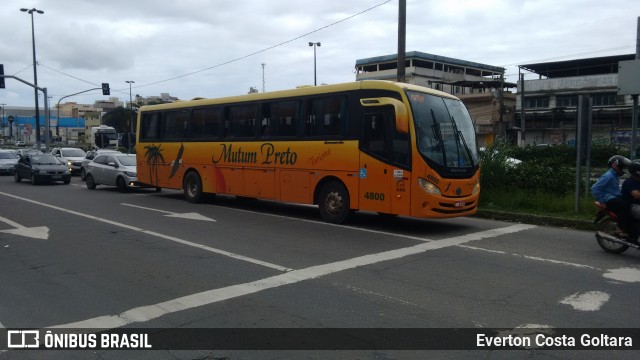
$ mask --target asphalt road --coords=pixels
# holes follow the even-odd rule
[[[598,247],[591,232],[470,218],[435,220],[404,218],[387,219],[371,213],[358,213],[348,225],[339,226],[323,223],[315,207],[221,197],[196,205],[184,201],[180,192],[143,190],[123,194],[108,186],[89,191],[76,176],[70,185],[38,185],[15,183],[12,177],[0,177],[0,328],[151,329],[204,328],[259,329],[301,329],[285,334],[292,337],[291,350],[255,350],[57,351],[0,350],[0,358],[211,358],[247,359],[330,358],[404,359],[409,358],[602,358],[604,351],[504,350],[386,350],[375,347],[354,351],[308,350],[301,343],[317,334],[312,329],[354,328],[359,329],[434,328],[450,339],[448,328],[483,333],[484,329],[506,329],[504,334],[519,333],[524,328],[546,329],[549,335],[562,328],[595,329],[640,328],[640,253],[632,249],[621,255],[607,254]],[[617,351],[605,353],[612,358],[638,358],[638,351]],[[386,340],[393,332],[382,333]]]

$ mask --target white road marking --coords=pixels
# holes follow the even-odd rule
[[[626,268],[612,269],[608,270],[608,272],[603,275],[606,278],[626,282],[640,282],[640,269],[635,268],[624,267]]]
[[[278,275],[250,282],[197,293],[155,304],[135,308],[116,315],[107,315],[72,323],[52,326],[58,328],[93,328],[110,329],[124,326],[129,324],[149,321],[168,314],[215,303],[262,291],[313,279],[343,271],[386,261],[394,260],[435,250],[463,244],[469,242],[509,234],[534,228],[535,225],[517,224],[511,226],[424,243],[409,247],[377,253],[292,271]]]
[[[125,203],[121,203],[121,205],[137,208],[158,212],[168,214],[164,216],[187,219],[196,220],[200,220],[207,221],[216,222],[216,220],[206,217],[198,213],[191,212],[189,213],[179,213],[173,212],[157,209],[146,207]]]
[[[576,293],[560,301],[560,303],[572,306],[575,310],[584,311],[597,311],[610,299],[610,295],[606,293],[598,291],[590,291],[580,294],[581,293]]]
[[[0,232],[27,237],[39,239],[48,239],[49,234],[49,228],[45,226],[39,227],[26,227],[11,220],[0,216],[0,221],[14,227],[14,229],[0,230]]]
[[[86,214],[71,210],[48,204],[20,197],[10,194],[0,192],[0,195],[3,195],[31,203],[75,215],[127,229],[179,243],[197,248],[222,255],[239,260],[274,269],[285,272],[292,270],[286,267],[251,258],[219,249],[214,248],[204,245],[148,230],[106,219],[91,215]]]

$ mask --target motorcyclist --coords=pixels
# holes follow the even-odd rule
[[[630,204],[630,225],[633,225],[634,222],[640,221],[640,160],[636,160],[629,163],[628,170],[630,177],[624,181],[621,192],[622,194],[622,198]],[[629,230],[631,239],[637,239],[638,235],[640,235],[636,229],[636,226],[630,226]]]
[[[628,237],[629,222],[630,216],[630,203],[622,197],[620,185],[620,177],[624,172],[624,168],[632,162],[628,159],[619,155],[615,155],[608,160],[609,170],[599,178],[597,182],[590,188],[595,199],[617,214],[618,228],[615,235],[622,237]]]

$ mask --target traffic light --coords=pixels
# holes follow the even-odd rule
[[[107,83],[102,83],[102,91],[103,95],[110,95],[110,91],[109,84]]]
[[[0,64],[0,88],[5,88],[4,70],[3,64]]]

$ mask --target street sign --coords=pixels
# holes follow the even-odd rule
[[[640,60],[632,60],[628,61],[619,61],[618,82],[618,88],[617,95],[640,95]]]

